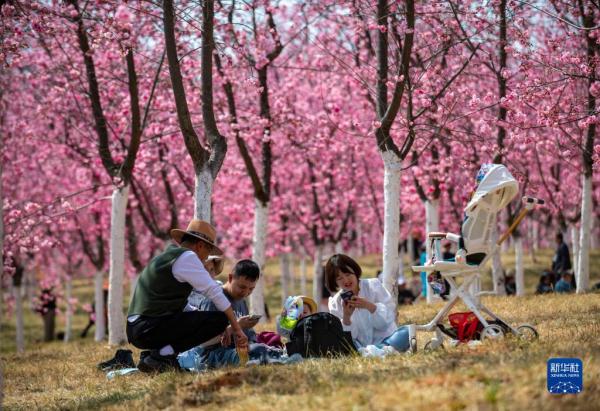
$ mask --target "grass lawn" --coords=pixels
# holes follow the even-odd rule
[[[485,297],[483,302],[512,324],[533,323],[540,333],[540,340],[527,342],[513,338],[490,342],[471,348],[465,345],[432,352],[419,351],[416,355],[398,355],[384,360],[356,358],[333,360],[312,360],[294,365],[227,369],[195,375],[171,373],[154,376],[136,374],[108,381],[103,373],[96,370],[95,364],[113,356],[114,348],[93,342],[90,337],[66,344],[62,342],[40,343],[43,330],[41,319],[26,308],[26,352],[20,356],[14,353],[14,323],[3,324],[0,337],[3,385],[3,406],[7,409],[78,409],[101,408],[115,409],[198,408],[209,410],[294,409],[379,410],[394,409],[503,410],[598,409],[600,397],[600,294],[554,295],[516,297]],[[546,361],[553,357],[577,357],[583,361],[584,389],[579,395],[550,395],[546,389]],[[440,303],[429,305],[421,303],[400,308],[399,317],[400,323],[429,321],[440,307]],[[280,297],[277,288],[278,261],[271,261],[267,267],[267,299],[272,313],[279,311]],[[526,283],[531,295],[537,281],[537,275],[550,259],[551,251],[539,253],[537,265],[526,258]],[[78,281],[73,289],[82,302],[91,300],[90,282]],[[360,260],[367,274],[373,275],[378,265],[378,256],[369,256]],[[592,255],[592,284],[600,280],[600,252]],[[86,314],[77,312],[74,321],[75,336],[87,323]],[[423,346],[430,336],[419,333],[419,347]],[[509,254],[503,261],[508,265],[515,258]],[[274,329],[273,323],[260,326],[265,329]],[[136,361],[140,350],[133,350]]]

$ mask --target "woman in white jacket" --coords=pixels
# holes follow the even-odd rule
[[[351,257],[341,254],[335,254],[328,261],[325,268],[325,278],[326,286],[333,295],[329,299],[329,312],[341,319],[344,331],[350,331],[357,347],[363,347],[369,345],[392,345],[397,351],[406,351],[409,347],[407,330],[403,327],[398,329],[395,320],[395,305],[390,294],[378,279],[361,279],[362,271],[360,267]]]

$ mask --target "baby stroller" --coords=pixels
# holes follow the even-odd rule
[[[480,335],[481,340],[502,338],[508,332],[528,338],[537,338],[537,331],[532,325],[524,324],[515,328],[509,325],[479,301],[479,296],[492,292],[479,292],[472,294],[469,290],[471,285],[478,280],[485,265],[502,243],[518,225],[528,212],[544,201],[529,197],[523,197],[524,207],[513,223],[494,245],[491,236],[492,230],[497,221],[497,213],[505,208],[518,193],[518,183],[504,165],[487,164],[482,166],[477,175],[477,188],[470,201],[464,210],[465,218],[462,225],[460,235],[451,233],[431,232],[426,235],[431,242],[432,256],[423,266],[412,266],[413,272],[427,272],[429,279],[439,278],[439,282],[430,285],[447,299],[446,304],[428,324],[422,325],[412,324],[408,326],[411,351],[417,351],[416,331],[435,331],[436,336],[425,345],[425,349],[434,349],[442,346],[444,338],[444,328],[441,323],[456,303],[461,299],[483,325]],[[441,243],[442,239],[457,243],[458,249],[454,261],[442,261]],[[449,284],[449,290],[441,290],[444,284]],[[456,280],[462,277],[463,281],[459,286]],[[485,319],[484,314],[491,316],[491,320]]]

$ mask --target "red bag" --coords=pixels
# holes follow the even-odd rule
[[[258,343],[262,343],[272,347],[283,348],[283,344],[279,335],[273,332],[269,331],[264,331],[256,334],[256,340]]]
[[[477,333],[483,329],[483,326],[477,317],[473,312],[460,312],[451,314],[448,317],[451,326],[456,330],[457,336],[459,341],[466,342],[477,338]]]

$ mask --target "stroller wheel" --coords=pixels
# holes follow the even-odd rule
[[[522,324],[522,325],[517,326],[518,336],[524,340],[529,341],[533,341],[539,338],[539,334],[536,329],[532,326],[528,324]]]
[[[427,351],[431,351],[435,350],[439,348],[444,348],[443,342],[439,340],[436,338],[432,338],[425,345],[423,349]]]
[[[483,340],[489,339],[492,340],[503,338],[504,334],[502,329],[499,325],[493,324],[486,326],[481,332],[481,335],[480,339]]]
[[[412,337],[410,341],[410,352],[414,354],[417,352],[417,341],[415,337]]]

